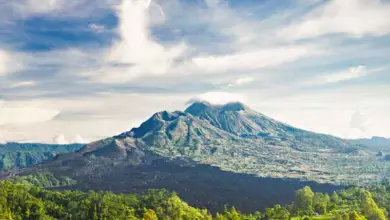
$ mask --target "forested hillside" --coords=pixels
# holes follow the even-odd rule
[[[48,160],[54,158],[57,154],[61,153],[65,153],[74,152],[79,149],[84,145],[80,144],[58,145],[43,144],[15,143],[8,143],[6,144],[0,144],[0,169],[18,168],[22,168],[37,164],[43,161]]]
[[[227,208],[221,213],[211,213],[207,210],[203,210],[189,206],[186,202],[182,201],[176,194],[163,190],[150,190],[142,195],[130,194],[115,194],[108,192],[51,191],[39,188],[26,181],[17,182],[7,181],[0,181],[0,219],[7,220],[41,219],[43,220],[60,219],[91,220],[109,220],[132,219],[155,220],[159,219],[174,220],[206,219],[227,220],[278,220],[301,219],[314,219],[357,220],[361,219],[374,220],[388,220],[388,212],[385,210],[390,208],[390,189],[389,185],[378,186],[367,190],[356,188],[351,188],[330,194],[314,193],[309,186],[296,191],[294,203],[286,206],[275,205],[262,211],[249,214],[242,214],[233,207]]]

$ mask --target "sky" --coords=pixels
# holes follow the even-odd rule
[[[218,104],[239,100],[255,110],[278,120],[300,128],[345,138],[359,138],[377,136],[390,137],[390,0],[384,0],[185,0],[0,0],[0,141],[37,142],[64,144],[69,143],[84,143],[115,135],[137,126],[156,112],[163,110],[184,110],[190,101],[196,99]]]

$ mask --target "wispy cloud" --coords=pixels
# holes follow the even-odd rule
[[[367,70],[365,66],[364,65],[360,65],[356,67],[351,67],[346,71],[330,75],[324,77],[324,81],[327,83],[331,83],[338,82],[342,81],[349,80],[361,77],[367,74]]]
[[[319,77],[310,78],[302,83],[304,85],[310,85],[315,86],[327,84],[340,83],[345,81],[349,81],[358,79],[367,76],[367,75],[376,73],[381,71],[385,69],[384,67],[374,68],[368,68],[364,65],[359,65],[357,66],[353,66],[348,68],[348,69],[333,73],[330,73],[318,76]]]
[[[320,7],[306,15],[300,23],[291,26],[281,31],[280,35],[286,36],[288,38],[295,39],[319,37],[328,34],[345,34],[357,37],[362,37],[366,35],[377,36],[387,35],[390,34],[390,19],[388,15],[390,14],[390,3],[385,1],[377,0],[330,0],[332,1],[327,1]]]
[[[250,83],[254,81],[254,78],[250,77],[242,77],[244,78],[240,78],[236,79],[235,84],[238,85],[242,85]]]
[[[11,88],[15,88],[26,87],[35,86],[36,84],[36,82],[34,81],[22,81],[14,83],[9,86]]]
[[[205,56],[201,56],[193,58],[192,61],[196,67],[205,72],[219,72],[239,70],[250,70],[281,65],[290,62],[292,62],[300,58],[320,53],[320,49],[314,46],[310,45],[297,45],[293,46],[283,46],[267,48],[260,48],[256,50],[251,51],[247,51],[231,54],[225,55]]]

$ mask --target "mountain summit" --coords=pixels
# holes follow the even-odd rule
[[[275,120],[253,110],[240,102],[229,103],[225,105],[215,105],[205,102],[195,102],[184,111],[167,112],[167,111],[158,112],[138,127],[114,137],[87,145],[85,149],[90,149],[112,147],[113,151],[117,152],[125,146],[153,150],[157,150],[164,155],[207,155],[212,154],[219,150],[226,153],[234,150],[235,153],[240,152],[240,147],[248,145],[287,147],[291,149],[308,152],[314,152],[323,151],[336,152],[343,151],[352,145],[348,141],[335,137],[306,131]]]
[[[220,111],[224,112],[229,111],[234,111],[234,112],[250,110],[250,108],[239,102],[236,102],[228,103],[224,105],[213,105],[207,102],[194,102],[193,104],[188,107],[185,111],[186,112],[196,116],[198,116],[205,113],[205,112],[216,111]]]

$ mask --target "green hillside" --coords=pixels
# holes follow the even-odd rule
[[[61,145],[37,144],[6,143],[8,144],[0,144],[0,169],[18,168],[22,168],[37,164],[43,161],[53,159],[57,154],[61,153],[65,153],[74,152],[81,148],[83,145],[79,144]]]
[[[386,208],[388,209],[390,204],[390,187],[384,185],[367,190],[356,188],[352,188],[330,194],[315,193],[308,187],[296,191],[294,202],[286,206],[275,205],[267,209],[250,214],[242,214],[234,208],[225,208],[225,212],[217,213],[211,213],[205,209],[200,209],[190,206],[175,194],[164,190],[150,190],[142,195],[134,194],[116,194],[109,192],[49,191],[35,186],[27,182],[0,181],[0,219],[7,220],[41,219],[46,220],[58,219],[81,220],[129,220],[133,219],[152,220],[162,219],[171,220],[209,220],[213,219],[220,220],[293,220],[310,219],[323,220],[327,219],[342,220],[384,220],[388,219]]]

